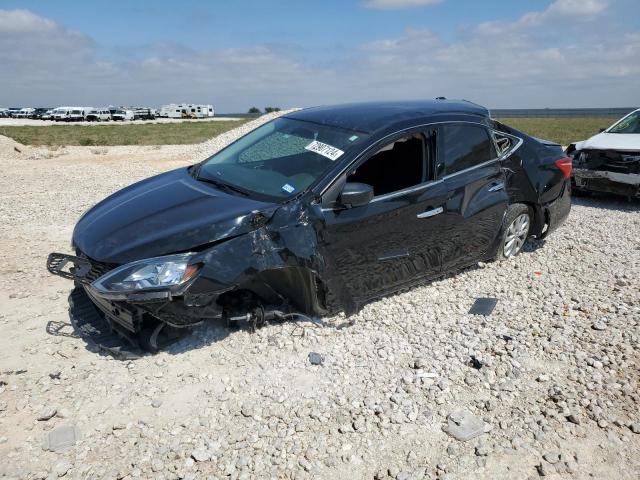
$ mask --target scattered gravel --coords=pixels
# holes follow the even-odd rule
[[[371,303],[355,316],[325,319],[326,326],[291,322],[270,324],[253,334],[214,324],[204,325],[166,351],[134,361],[120,361],[100,354],[72,335],[67,310],[68,281],[48,275],[43,266],[49,251],[68,251],[72,226],[86,208],[115,190],[154,173],[187,164],[216,150],[235,135],[231,134],[190,148],[110,147],[106,153],[94,154],[89,147],[32,150],[0,137],[0,212],[2,219],[0,277],[0,474],[12,478],[236,478],[301,478],[454,479],[535,478],[541,475],[581,478],[636,478],[640,467],[639,371],[640,307],[640,204],[602,197],[577,200],[566,225],[544,242],[531,241],[523,254],[508,262],[483,264],[437,282]],[[464,443],[445,432],[452,413],[461,411],[483,427],[481,434]],[[468,310],[478,296],[499,299],[491,316],[469,315]],[[309,352],[322,352],[323,366],[312,365]],[[36,420],[53,412],[59,412],[45,421]]]

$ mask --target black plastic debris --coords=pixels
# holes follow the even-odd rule
[[[495,298],[485,297],[477,298],[469,311],[470,314],[477,315],[489,316],[493,311],[496,305],[498,300]]]
[[[473,368],[479,370],[483,367],[484,364],[479,359],[472,355],[471,355],[469,360],[468,365]]]
[[[312,365],[321,365],[324,361],[324,357],[320,354],[315,352],[311,352],[307,355],[309,360]]]

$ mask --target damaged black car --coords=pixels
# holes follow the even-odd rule
[[[304,109],[264,124],[201,163],[161,174],[127,187],[98,203],[79,219],[73,234],[74,255],[51,253],[47,265],[50,272],[73,280],[77,285],[73,299],[95,308],[109,327],[132,342],[151,350],[186,328],[208,320],[247,321],[252,329],[270,320],[300,315],[315,318],[341,312],[352,314],[372,300],[485,260],[510,258],[519,253],[528,237],[543,238],[563,223],[569,212],[571,163],[558,144],[537,140],[492,119],[487,109],[468,101],[433,100],[429,101],[352,104]]]

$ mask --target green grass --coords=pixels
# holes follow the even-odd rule
[[[246,118],[235,121],[219,121],[197,122],[132,124],[118,125],[113,124],[89,126],[79,125],[23,126],[0,126],[0,135],[7,136],[24,145],[49,146],[78,145],[85,146],[148,145],[190,144],[199,143],[239,126],[246,122]]]
[[[129,125],[116,124],[91,126],[73,125],[32,126],[12,126],[0,127],[0,134],[11,138],[25,145],[47,145],[51,146],[74,145],[90,146],[191,144],[199,143],[243,124],[249,119],[243,119],[236,121],[188,122],[158,124],[154,123]],[[502,122],[535,137],[551,140],[566,146],[570,143],[588,138],[597,133],[601,128],[605,128],[615,122],[616,118],[499,118]]]
[[[566,146],[574,142],[584,140],[598,133],[601,128],[607,128],[615,122],[618,118],[600,117],[590,117],[586,118],[498,118],[499,121],[532,136],[543,139],[554,141],[562,145]]]

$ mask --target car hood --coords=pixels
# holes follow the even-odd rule
[[[88,257],[101,262],[121,264],[140,259],[187,251],[194,248],[247,232],[255,228],[253,220],[256,211],[269,218],[277,208],[277,204],[262,202],[226,193],[208,184],[195,180],[186,167],[143,180],[111,195],[87,211],[78,222],[73,232],[73,245]]]
[[[576,143],[576,149],[580,150],[587,149],[614,150],[625,151],[640,151],[640,134],[619,134],[602,132],[584,141]]]

